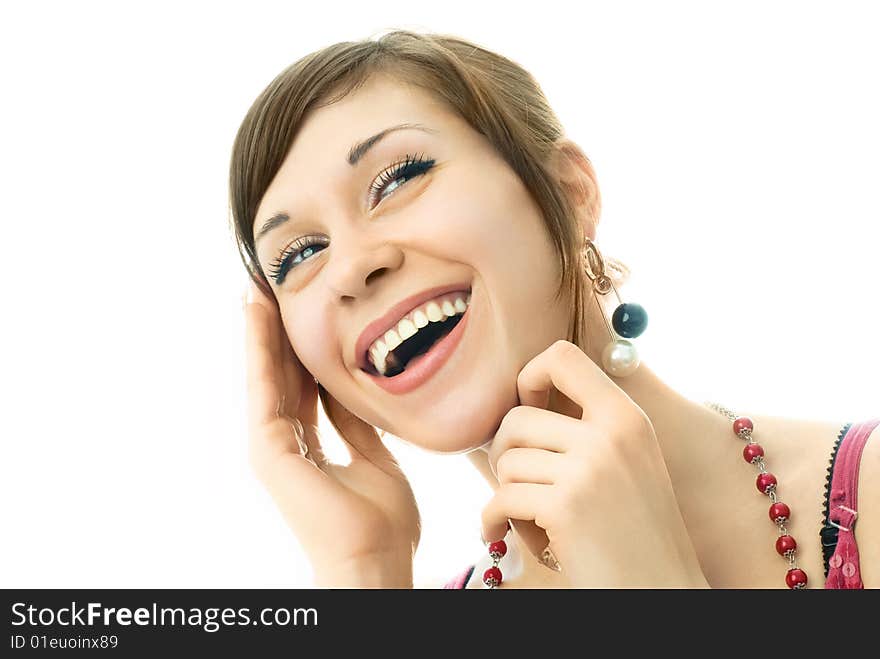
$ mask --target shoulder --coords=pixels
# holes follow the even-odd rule
[[[864,447],[860,462],[858,484],[858,516],[854,529],[859,555],[859,562],[862,581],[866,589],[880,588],[880,423],[871,433]]]

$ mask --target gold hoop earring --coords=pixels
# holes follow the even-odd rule
[[[627,339],[639,337],[647,327],[648,317],[644,307],[635,303],[623,303],[612,280],[605,272],[605,262],[595,245],[589,238],[585,236],[584,257],[584,271],[591,282],[594,296],[612,341],[603,348],[601,359],[603,367],[608,374],[617,377],[626,377],[635,371],[641,362],[635,346]],[[608,294],[613,291],[619,303],[612,316],[610,325],[599,296]]]

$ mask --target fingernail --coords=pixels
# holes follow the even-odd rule
[[[561,571],[561,567],[552,551],[548,545],[543,551],[541,555],[540,560],[544,565],[553,570],[559,572]]]

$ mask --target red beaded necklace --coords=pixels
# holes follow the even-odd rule
[[[776,477],[767,471],[764,459],[764,449],[752,439],[754,424],[750,418],[738,416],[729,410],[715,403],[707,402],[706,405],[722,414],[733,422],[732,428],[736,437],[747,442],[742,452],[745,461],[756,466],[759,472],[756,481],[758,491],[770,498],[769,518],[777,527],[779,535],[775,544],[776,552],[788,561],[789,567],[785,576],[785,583],[791,589],[803,589],[807,585],[807,574],[798,567],[796,559],[797,544],[784,525],[790,519],[791,513],[789,506],[779,500],[776,493],[777,483]],[[498,566],[501,558],[507,553],[507,545],[503,539],[488,544],[488,550],[494,564],[483,572],[483,582],[487,588],[494,589],[500,585],[503,579],[502,572]]]

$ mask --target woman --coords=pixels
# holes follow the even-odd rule
[[[485,561],[467,569],[449,587],[872,587],[880,584],[880,506],[866,505],[855,532],[856,495],[868,504],[880,500],[880,442],[875,421],[818,423],[734,413],[688,400],[669,387],[639,359],[633,342],[648,320],[639,305],[617,305],[627,269],[602,253],[595,242],[601,206],[595,172],[581,149],[567,138],[534,79],[515,63],[459,38],[395,31],[375,41],[337,44],[303,58],[280,74],[258,97],[242,123],[233,148],[229,190],[236,240],[253,282],[246,306],[251,461],[310,557],[317,584],[336,587],[412,587],[412,562],[420,537],[420,518],[410,486],[376,429],[434,452],[465,453],[495,491],[482,515]],[[353,457],[349,466],[332,465],[323,455],[317,429],[317,398]],[[840,446],[844,452],[837,491],[821,490]],[[864,447],[861,487],[851,474]],[[818,525],[824,494],[831,517]],[[503,571],[516,558],[517,571]]]

